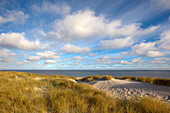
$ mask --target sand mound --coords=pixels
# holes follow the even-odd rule
[[[163,86],[159,86],[149,83],[138,82],[136,81],[124,80],[112,79],[114,80],[97,81],[90,82],[88,83],[94,86],[94,87],[99,89],[104,90],[110,93],[114,96],[116,96],[122,98],[127,98],[138,97],[149,96],[156,97],[160,99],[168,102],[169,104],[170,102],[170,87]]]

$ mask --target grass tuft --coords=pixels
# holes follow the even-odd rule
[[[154,79],[153,80],[153,84],[160,85],[170,86],[170,79],[166,79],[156,78]]]
[[[123,79],[130,80],[136,80],[136,77],[132,76],[125,76],[121,77],[115,77],[116,79],[120,79],[125,80]]]
[[[106,75],[101,78],[104,80],[110,80],[114,78],[115,77],[113,77],[109,75]]]

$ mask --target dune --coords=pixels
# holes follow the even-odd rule
[[[104,90],[110,93],[111,95],[116,96],[120,98],[127,98],[140,97],[149,96],[159,98],[159,99],[167,102],[170,103],[170,87],[164,86],[160,86],[149,83],[137,82],[139,81],[123,80],[114,79],[110,80],[98,80],[90,82],[86,82],[92,85],[94,87],[101,90]]]

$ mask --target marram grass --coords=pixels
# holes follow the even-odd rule
[[[1,71],[0,74],[0,113],[169,113],[170,109],[169,105],[156,99],[152,98],[139,98],[128,100],[124,100],[116,98],[109,96],[106,92],[95,89],[90,85],[81,83],[76,83],[69,79],[73,77],[60,76],[56,75],[52,76],[41,75],[28,73],[18,72],[5,72]],[[95,79],[99,79],[101,76],[92,77]],[[73,79],[77,80],[75,77]]]
[[[160,78],[145,77],[140,77],[128,76],[124,76],[122,77],[114,77],[117,79],[121,79],[126,80],[124,79],[129,80],[134,80],[142,82],[151,83],[156,84],[154,85],[159,85],[170,86],[170,79]]]

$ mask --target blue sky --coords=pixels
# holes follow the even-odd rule
[[[170,70],[170,0],[92,0],[51,0],[47,1],[35,0],[1,0],[0,3],[0,69],[115,69],[138,70],[146,69],[147,70]]]

